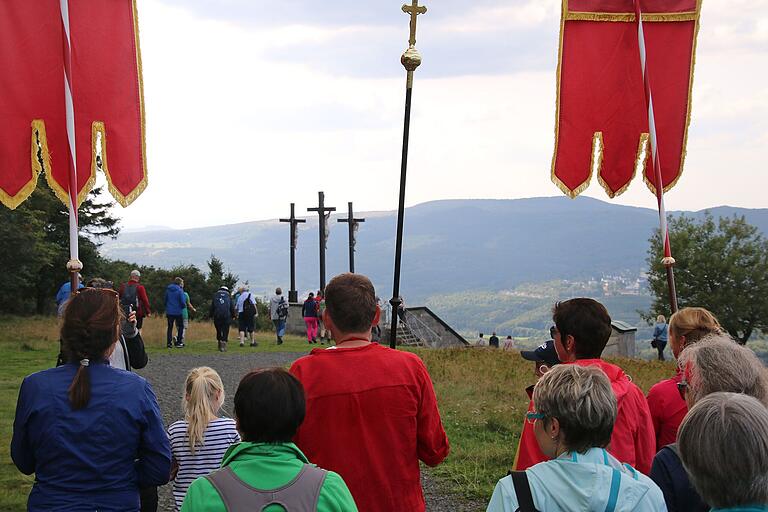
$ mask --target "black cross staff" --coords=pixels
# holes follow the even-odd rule
[[[353,203],[348,201],[348,217],[339,219],[336,222],[341,222],[348,223],[349,239],[349,270],[351,273],[355,273],[354,260],[354,255],[356,242],[356,238],[355,234],[357,230],[359,223],[364,222],[365,218],[354,218],[353,211]]]
[[[411,101],[413,82],[413,73],[420,64],[422,59],[415,46],[416,40],[416,31],[417,15],[426,13],[426,7],[418,5],[418,0],[412,0],[411,5],[402,5],[402,11],[410,15],[410,26],[409,47],[401,57],[401,63],[407,71],[406,82],[405,110],[402,151],[396,240],[393,288],[393,296],[390,302],[392,309],[392,317],[390,333],[390,347],[394,349],[396,345],[396,341],[398,321],[397,313],[402,300],[400,296],[400,282],[405,194],[410,123]]]
[[[314,208],[308,208],[307,211],[318,213],[319,221],[319,252],[320,274],[320,290],[324,292],[326,283],[325,278],[325,256],[327,241],[328,229],[327,224],[327,218],[331,212],[335,211],[336,207],[328,207],[324,205],[324,194],[321,190],[318,194],[318,207]]]
[[[297,224],[306,222],[306,219],[297,219],[295,216],[295,203],[290,203],[290,218],[282,218],[278,220],[281,222],[290,222],[290,279],[289,302],[298,303],[298,298],[295,281],[295,255],[298,235]]]

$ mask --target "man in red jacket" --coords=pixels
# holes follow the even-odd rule
[[[621,462],[629,464],[645,474],[649,474],[655,451],[655,435],[652,420],[647,402],[643,393],[618,366],[605,362],[600,358],[611,334],[611,319],[605,307],[597,301],[587,298],[577,298],[557,303],[553,309],[554,331],[554,344],[560,361],[565,364],[576,364],[584,366],[597,366],[608,376],[617,399],[618,411],[608,451]],[[525,421],[518,448],[515,464],[516,470],[523,470],[547,459],[539,450],[531,424]],[[532,401],[528,410],[534,410]]]
[[[368,278],[359,274],[346,273],[335,277],[326,287],[324,321],[337,343],[326,349],[316,348],[293,364],[290,371],[303,383],[306,397],[306,417],[294,439],[296,444],[313,463],[340,474],[348,486],[360,511],[371,512],[388,512],[397,511],[424,512],[425,504],[420,481],[419,459],[429,466],[440,464],[449,453],[449,444],[441,420],[432,383],[423,362],[414,354],[389,349],[370,341],[372,327],[378,324],[380,314],[373,285]]]

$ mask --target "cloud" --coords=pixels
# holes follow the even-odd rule
[[[329,204],[339,207],[353,200],[358,211],[387,210],[397,207],[403,122],[404,72],[398,58],[407,45],[407,18],[399,9],[400,4],[302,1],[287,2],[143,0],[139,2],[146,102],[149,188],[130,208],[117,210],[128,227],[156,224],[185,227],[232,223],[287,215],[289,202],[296,202],[299,214],[316,202],[318,190],[324,190]],[[424,58],[415,80],[406,197],[407,205],[444,198],[512,198],[560,194],[549,178],[554,139],[555,81],[559,19],[556,3],[530,0],[513,4],[502,0],[425,2],[430,10],[419,22],[418,46]],[[697,209],[725,203],[748,207],[768,206],[760,186],[768,131],[768,100],[765,34],[767,1],[704,2],[693,93],[693,107],[685,174],[668,198],[668,209]],[[640,179],[616,202],[654,208],[654,199]],[[595,179],[586,195],[606,198]]]

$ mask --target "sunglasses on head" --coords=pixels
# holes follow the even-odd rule
[[[84,293],[106,293],[114,296],[119,298],[119,293],[116,291],[110,288],[89,287],[85,287],[78,290],[74,292],[74,295],[78,295]]]

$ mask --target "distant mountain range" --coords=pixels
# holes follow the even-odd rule
[[[408,304],[415,305],[430,301],[434,310],[441,301],[434,298],[467,291],[490,293],[514,289],[526,283],[541,283],[561,280],[584,281],[611,275],[639,275],[646,267],[648,240],[659,223],[656,210],[617,205],[586,197],[573,200],[562,197],[510,200],[443,200],[420,204],[406,209],[402,266],[401,290]],[[192,263],[204,268],[206,261],[213,253],[256,292],[266,294],[276,286],[289,287],[289,226],[274,219],[239,224],[180,230],[125,231],[115,240],[106,242],[102,250],[108,257],[167,268]],[[392,282],[396,212],[368,212],[357,215],[367,218],[357,233],[356,270],[371,277],[381,298],[390,298]],[[308,223],[300,225],[297,255],[297,287],[301,293],[318,288],[318,217],[308,216]],[[331,216],[327,258],[328,278],[347,269],[348,248],[346,224],[337,223],[338,216]],[[768,233],[768,209],[748,209],[723,206],[707,210],[715,217],[741,215],[764,233]],[[702,217],[705,211],[670,213]]]

